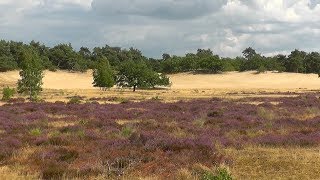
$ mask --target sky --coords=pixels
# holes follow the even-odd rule
[[[214,53],[224,57],[231,57],[240,56],[242,51],[248,47],[252,47],[264,55],[287,54],[296,49],[308,51],[320,51],[320,0],[155,0],[40,0],[0,0],[0,39],[28,42],[32,40],[39,41],[51,47],[60,43],[71,43],[77,49],[82,46],[91,47],[108,45],[126,48],[133,47],[141,50],[148,57],[160,58],[163,53],[178,55],[193,52],[200,48],[210,48]]]

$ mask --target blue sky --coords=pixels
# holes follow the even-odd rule
[[[228,56],[232,57],[240,55],[243,49],[250,46],[256,48],[258,52],[267,55],[271,55],[279,53],[288,53],[295,48],[307,51],[320,51],[320,0],[159,0],[155,1],[147,0],[121,0],[117,1],[111,0],[0,0],[0,39],[28,42],[34,40],[42,42],[49,46],[59,43],[66,43],[71,42],[76,49],[85,46],[92,47],[105,45],[116,46],[127,48],[132,46],[142,50],[148,57],[161,57],[162,53],[181,55],[190,52],[194,52],[199,48],[211,48],[213,52],[222,56]]]

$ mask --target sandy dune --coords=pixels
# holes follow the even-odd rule
[[[298,89],[302,88],[309,89],[316,89],[320,88],[320,80],[316,74],[308,74],[286,73],[277,73],[269,72],[260,74],[256,74],[256,72],[230,72],[222,74],[214,75],[199,74],[195,75],[191,74],[183,74],[171,75],[171,80],[173,84],[172,88],[177,89],[210,89],[214,88],[229,89]]]
[[[172,83],[171,89],[275,89],[279,90],[284,89],[320,89],[320,80],[316,74],[306,74],[284,73],[274,73],[270,72],[261,74],[255,74],[255,72],[229,72],[224,74],[212,75],[197,74],[197,75],[189,73],[170,75]],[[92,86],[92,75],[91,71],[84,73],[71,73],[63,71],[53,72],[45,71],[44,88],[49,89],[94,89]],[[0,73],[0,86],[9,85],[14,85],[19,77],[18,71],[10,71],[12,72]]]

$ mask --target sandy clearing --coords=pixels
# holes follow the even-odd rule
[[[285,73],[276,73],[270,72],[259,74],[255,74],[255,72],[229,72],[215,75],[201,74],[196,74],[186,73],[170,75],[172,85],[171,89],[250,89],[274,89],[278,90],[297,89],[320,89],[320,80],[316,74],[307,74]],[[92,87],[92,72],[90,71],[83,73],[72,73],[63,71],[51,72],[46,70],[44,81],[44,89],[96,89]],[[12,72],[0,73],[0,86],[11,85],[15,84],[19,77],[18,71],[10,71]]]
[[[260,74],[256,74],[255,72],[230,72],[216,75],[198,74],[194,75],[189,73],[172,75],[170,76],[173,83],[172,89],[298,89],[302,88],[309,89],[318,89],[320,86],[320,80],[316,74],[308,74],[286,73],[277,73],[269,72]]]

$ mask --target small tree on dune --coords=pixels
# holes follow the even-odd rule
[[[43,71],[42,61],[38,54],[31,48],[24,48],[20,54],[21,66],[20,76],[21,78],[18,82],[18,92],[22,94],[26,94],[30,96],[29,97],[30,101],[34,101],[38,99],[37,98],[38,94],[42,91],[42,87],[43,83],[42,80],[44,76]]]
[[[170,85],[169,78],[164,75],[159,74],[150,68],[141,60],[142,61],[138,61],[128,60],[130,61],[123,62],[120,67],[119,70],[117,77],[117,85],[121,87],[132,87],[134,92],[138,88],[153,88],[156,86],[168,86]]]
[[[96,68],[93,72],[93,83],[94,87],[98,87],[103,90],[105,90],[114,86],[115,83],[113,70],[111,68],[108,60],[104,57],[103,57],[101,58],[100,58]]]

